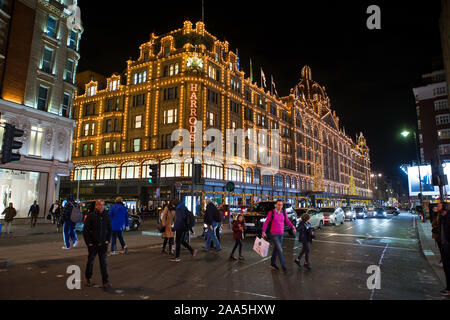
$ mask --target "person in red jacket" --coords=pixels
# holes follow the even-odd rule
[[[233,237],[235,240],[235,245],[230,256],[229,261],[234,261],[238,260],[234,257],[234,253],[239,246],[239,260],[244,260],[244,258],[242,255],[242,241],[244,238],[244,230],[246,229],[244,217],[241,213],[240,213],[235,221],[233,221],[232,227],[233,233]]]

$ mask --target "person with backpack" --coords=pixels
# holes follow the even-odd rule
[[[63,232],[64,246],[62,249],[67,250],[71,248],[70,240],[72,240],[73,248],[76,248],[79,244],[75,229],[76,223],[80,222],[82,221],[82,217],[79,205],[73,200],[73,195],[69,194],[67,200],[66,206],[64,208],[62,216],[62,220],[64,224],[63,228]]]
[[[32,206],[31,206],[29,210],[28,215],[29,217],[31,214],[31,218],[30,222],[31,228],[34,228],[36,225],[40,210],[39,206],[37,203],[37,201],[34,201]]]
[[[121,197],[117,197],[114,204],[109,211],[109,215],[111,219],[112,227],[111,255],[115,255],[117,247],[117,238],[119,241],[125,254],[128,254],[128,248],[123,238],[123,233],[125,230],[129,230],[129,215],[128,210],[123,203],[123,199]]]
[[[302,249],[298,257],[294,262],[301,268],[301,260],[304,254],[305,256],[305,262],[304,267],[311,271],[310,260],[309,262],[310,252],[310,245],[312,242],[314,236],[313,234],[313,230],[309,222],[310,220],[310,214],[304,213],[301,217],[301,221],[298,227],[298,236],[299,241],[302,245]]]
[[[443,267],[442,258],[442,251],[440,223],[441,214],[444,208],[443,203],[439,203],[436,207],[434,207],[432,212],[435,213],[430,217],[432,228],[432,237],[435,241],[436,245],[438,248],[441,256],[439,264],[440,267]]]
[[[445,204],[440,204],[438,208],[438,219],[439,223],[437,227],[438,227],[439,231],[439,239],[441,246],[441,257],[445,275],[446,279],[446,288],[440,291],[440,294],[444,296],[450,296],[450,218]]]
[[[176,214],[175,208],[172,203],[168,203],[165,207],[162,214],[161,220],[161,224],[164,229],[162,233],[163,241],[163,245],[161,253],[169,254],[173,254],[174,234],[173,227],[175,216],[175,212]],[[166,251],[166,247],[168,243],[169,249],[169,251]]]
[[[234,253],[239,246],[239,260],[244,260],[244,258],[242,255],[242,241],[244,238],[244,231],[246,228],[244,217],[242,214],[239,214],[234,222],[233,220],[232,228],[233,232],[233,237],[235,240],[235,245],[230,256],[229,261],[234,261],[238,260],[234,257]]]
[[[176,203],[175,222],[174,226],[176,234],[175,238],[176,240],[176,256],[170,260],[173,262],[179,262],[181,261],[180,257],[180,253],[181,245],[188,249],[194,258],[198,252],[192,248],[186,241],[186,234],[191,228],[192,223],[191,215],[192,215],[186,207],[183,202],[178,203],[178,201],[174,203]]]
[[[13,203],[11,202],[8,207],[4,209],[3,214],[5,215],[4,217],[6,224],[6,232],[9,236],[11,234],[12,230],[12,223],[17,214],[17,212],[15,208],[13,207]]]
[[[292,229],[294,234],[296,234],[296,229],[290,221],[285,210],[283,208],[283,204],[284,204],[282,200],[278,200],[276,203],[275,209],[270,211],[265,222],[264,223],[262,231],[262,237],[267,238],[266,230],[268,229],[271,239],[273,243],[274,247],[271,260],[271,268],[276,271],[280,270],[276,264],[277,257],[279,257],[282,268],[284,273],[287,273],[287,270],[283,254],[282,244],[285,224],[286,224]]]
[[[206,240],[204,250],[209,251],[212,242],[214,243],[215,249],[217,253],[222,250],[216,233],[220,223],[221,223],[221,215],[218,209],[210,199],[206,199],[207,207],[206,205],[205,223],[208,228]]]
[[[111,238],[112,230],[112,225],[110,216],[104,210],[104,200],[97,200],[95,203],[95,210],[89,213],[86,219],[83,231],[84,240],[88,248],[88,258],[85,275],[85,285],[90,288],[91,284],[91,280],[93,273],[93,268],[96,256],[99,256],[103,287],[104,291],[111,288],[107,268],[107,258],[108,246]]]

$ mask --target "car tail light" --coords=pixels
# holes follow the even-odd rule
[[[225,211],[225,217],[229,216],[228,215],[228,211]]]

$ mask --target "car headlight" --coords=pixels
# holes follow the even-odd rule
[[[266,218],[263,218],[259,220],[261,221],[259,222],[264,223],[266,220]]]
[[[204,228],[208,228],[207,224],[204,224]]]

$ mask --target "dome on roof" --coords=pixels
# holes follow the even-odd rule
[[[316,96],[318,100],[327,100],[328,97],[323,87],[322,87],[316,82],[312,80],[312,72],[310,66],[303,66],[301,73],[302,78],[299,84],[297,85],[299,96],[301,100],[310,99],[314,99]]]

